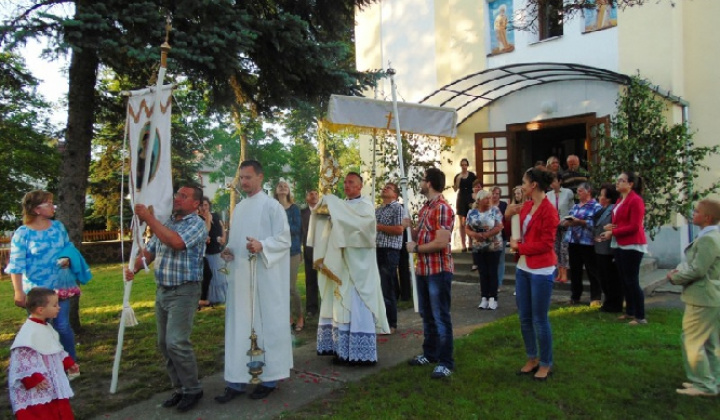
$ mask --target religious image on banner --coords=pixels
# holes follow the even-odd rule
[[[147,156],[147,150],[151,123],[149,122],[144,125],[140,134],[141,135],[141,139],[138,143],[137,159],[135,167],[136,176],[135,185],[135,190],[139,192],[142,188],[143,179]],[[150,155],[148,183],[152,181],[157,173],[161,144],[159,133],[156,128],[155,136],[155,140],[153,144],[153,149]]]
[[[585,18],[584,33],[592,32],[617,26],[617,9],[615,5],[611,5],[609,0],[589,0],[595,3],[595,8],[584,9],[584,20]]]
[[[490,33],[491,55],[507,53],[514,51],[514,33],[510,24],[513,14],[513,0],[488,0],[488,12]]]

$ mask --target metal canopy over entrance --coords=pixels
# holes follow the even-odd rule
[[[458,126],[474,114],[495,101],[511,94],[527,88],[556,82],[569,81],[601,81],[624,85],[628,85],[630,81],[629,76],[611,71],[579,64],[563,63],[551,63],[526,63],[509,65],[486,70],[466,76],[440,88],[419,102],[423,103],[456,108],[458,113]],[[670,100],[676,99],[663,94],[657,89],[653,89]]]

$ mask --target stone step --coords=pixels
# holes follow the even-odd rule
[[[645,257],[641,263],[640,272],[640,284],[646,294],[651,293],[657,288],[667,283],[665,277],[667,273],[667,269],[658,269],[657,259],[650,257]],[[453,252],[455,270],[453,278],[454,281],[468,283],[479,283],[479,275],[477,271],[471,271],[472,261],[472,253]],[[507,253],[506,257],[505,274],[503,278],[503,285],[514,285],[516,264],[514,260],[514,255]],[[556,283],[554,288],[562,290],[570,290],[570,281],[566,283]],[[589,290],[589,280],[585,271],[583,277],[584,290]]]

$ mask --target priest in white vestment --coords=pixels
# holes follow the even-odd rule
[[[244,392],[251,379],[247,365],[251,360],[247,353],[251,346],[250,336],[252,327],[257,335],[258,346],[265,351],[264,355],[252,358],[264,362],[263,372],[258,378],[263,382],[255,387],[249,398],[258,399],[264,398],[275,389],[276,381],[289,377],[293,362],[291,330],[288,326],[290,306],[289,297],[291,236],[285,210],[278,201],[268,196],[261,188],[263,181],[262,167],[258,161],[244,161],[241,165],[241,187],[247,195],[234,209],[227,248],[221,254],[228,263],[228,290],[226,306],[225,345],[225,365],[224,376],[227,386],[223,395],[215,397],[217,402],[226,403]],[[255,300],[252,299],[251,284],[253,265],[255,273]],[[254,263],[248,258],[253,252],[256,256]]]
[[[308,244],[313,246],[315,267],[318,271],[318,282],[321,299],[320,314],[317,338],[317,354],[322,355],[334,355],[336,363],[355,365],[371,365],[377,362],[376,333],[390,334],[386,315],[375,251],[376,239],[376,223],[374,207],[367,198],[361,198],[362,179],[359,174],[352,172],[346,175],[344,185],[347,200],[342,200],[333,195],[325,195],[313,211],[310,224]]]

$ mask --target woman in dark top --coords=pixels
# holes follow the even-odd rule
[[[461,161],[461,172],[456,175],[454,179],[453,189],[457,192],[456,207],[456,212],[459,217],[460,222],[459,229],[462,247],[462,252],[467,252],[465,226],[465,220],[469,210],[474,202],[472,186],[477,177],[473,172],[469,171],[468,172],[469,162],[465,157]]]
[[[220,257],[220,253],[226,241],[226,231],[218,213],[211,213],[211,205],[209,197],[203,197],[203,202],[199,210],[199,214],[205,221],[208,232],[208,238],[206,241],[206,251],[204,261],[204,265],[201,298],[199,304],[200,307],[207,306],[214,304],[224,303],[226,298],[227,284],[227,280],[226,275],[219,271],[224,264]]]
[[[290,302],[291,306],[290,311],[290,322],[292,325],[294,318],[295,331],[300,332],[304,327],[304,318],[302,310],[302,303],[300,295],[297,288],[297,273],[302,259],[301,250],[302,224],[299,206],[295,204],[288,183],[284,181],[280,181],[277,185],[274,196],[284,208],[287,214],[291,237],[290,260]]]

